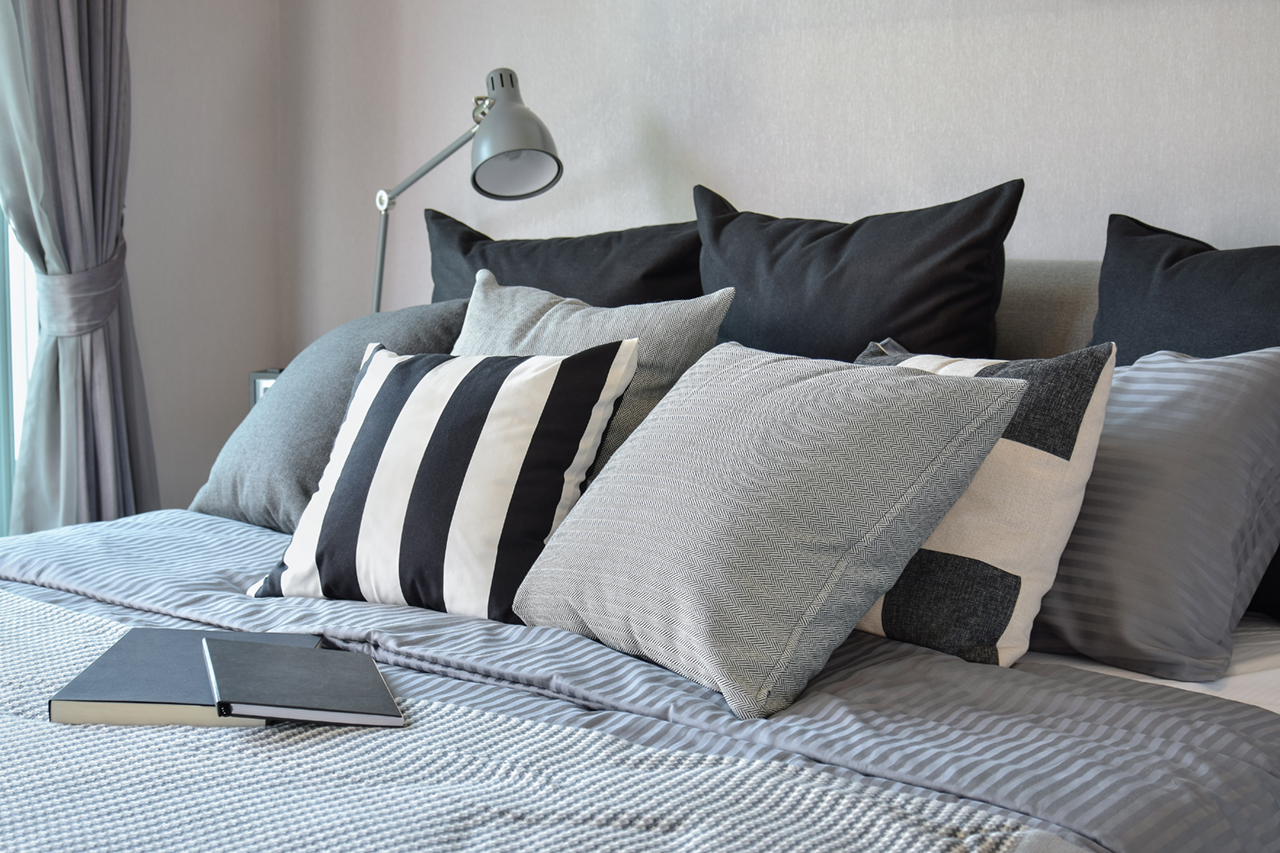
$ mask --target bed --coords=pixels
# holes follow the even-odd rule
[[[258,522],[207,511],[225,497],[203,492],[194,506],[0,541],[0,698],[5,790],[0,796],[0,847],[7,849],[241,849],[928,850],[1035,851],[1280,850],[1280,622],[1260,611],[1242,614],[1280,538],[1253,529],[1233,546],[1249,566],[1221,606],[1226,635],[1201,638],[1211,648],[1129,665],[1133,651],[1095,652],[1098,631],[1080,630],[1067,616],[1094,564],[1088,493],[1073,537],[1023,624],[972,653],[901,640],[889,592],[874,587],[863,604],[782,704],[756,706],[730,682],[685,674],[646,638],[666,616],[628,622],[630,646],[611,635],[595,599],[613,600],[606,565],[589,565],[586,593],[564,587],[584,553],[614,564],[649,546],[633,537],[611,552],[595,517],[622,518],[604,499],[636,461],[688,383],[655,398],[621,441],[601,424],[596,446],[610,464],[581,465],[582,498],[559,521],[524,585],[486,619],[467,614],[456,592],[438,607],[291,593],[316,561],[287,558],[307,530],[304,505],[320,492],[339,502],[338,474],[290,483],[241,469],[230,501],[260,504]],[[486,312],[511,317],[514,288],[470,283],[481,263],[501,280],[528,284],[542,321],[576,295],[606,311],[714,295],[716,277],[730,276],[746,306],[770,315],[809,311],[801,340],[711,300],[714,327],[693,360],[757,358],[760,351],[864,363],[838,375],[878,369],[924,375],[909,353],[945,351],[998,370],[1089,350],[1101,290],[1120,258],[1109,240],[1107,263],[1003,261],[1002,244],[1023,189],[1019,181],[986,195],[968,219],[993,248],[979,258],[971,242],[943,261],[998,282],[986,301],[952,293],[885,330],[830,328],[828,292],[818,313],[805,298],[826,286],[807,279],[782,307],[761,296],[738,263],[767,269],[770,281],[803,279],[789,264],[809,227],[850,237],[843,251],[939,258],[930,240],[958,241],[954,205],[850,225],[742,217],[718,196],[698,196],[699,222],[605,237],[605,243],[491,240],[429,210],[437,302],[431,334],[388,347],[467,357],[463,324]],[[260,728],[56,726],[47,720],[47,699],[131,626],[304,632],[376,658],[410,724],[401,731],[279,723]],[[291,403],[288,373],[314,393],[324,374],[341,373],[342,404],[318,436],[299,431],[281,454],[324,456],[353,408],[377,356],[364,350],[376,318],[364,318],[284,371],[275,413]],[[1007,425],[1029,380],[994,378],[982,386],[985,411],[1007,410],[988,443]],[[228,444],[225,458],[269,445],[271,426],[259,411]],[[1100,422],[1116,356],[1102,349],[1085,399]],[[581,293],[553,280],[567,259],[591,265],[595,279]],[[884,275],[919,276],[931,295],[944,274],[905,260]],[[993,324],[994,356],[966,353],[963,335]],[[741,255],[771,241],[786,248],[762,267]],[[1180,607],[1208,607],[1203,598],[1179,589]],[[607,399],[614,424],[629,416],[616,395]],[[936,344],[917,337],[928,323],[940,324]],[[499,331],[491,330],[471,344],[486,353]],[[640,279],[649,288],[640,300],[622,291]],[[340,337],[348,351],[339,366],[331,350]],[[1212,669],[1213,679],[1188,679],[1198,665]],[[1015,593],[1007,623],[1022,619]],[[643,471],[665,463],[650,452]]]

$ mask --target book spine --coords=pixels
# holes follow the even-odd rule
[[[212,691],[217,715],[221,717],[231,716],[230,702],[222,701],[220,697],[217,680],[215,673],[207,639],[201,639],[201,644],[208,677]]]

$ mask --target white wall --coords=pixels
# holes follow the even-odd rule
[[[392,218],[385,304],[392,309],[429,298],[429,254],[420,209],[435,206],[496,237],[569,235],[693,217],[691,187],[704,182],[744,210],[843,220],[948,201],[1018,176],[1029,186],[1007,248],[1012,257],[1100,259],[1107,213],[1121,212],[1228,247],[1280,242],[1280,4],[1270,0],[711,0],[431,0],[133,0],[129,32],[134,63],[134,138],[127,229],[139,327],[167,503],[184,505],[241,415],[246,371],[289,356],[329,329],[368,310],[377,226],[373,193],[402,179],[468,127],[470,103],[490,69],[507,64],[519,72],[527,103],[549,124],[566,165],[565,179],[546,195],[516,204],[486,200],[469,189],[467,152],[457,155],[405,194]]]
[[[468,158],[460,153],[406,194],[392,217],[386,302],[393,308],[422,300],[429,291],[429,259],[420,208],[433,205],[496,237],[568,235],[693,217],[690,187],[702,181],[745,210],[843,220],[948,201],[1014,177],[1025,177],[1028,191],[1007,247],[1013,257],[1100,259],[1107,213],[1122,212],[1229,247],[1280,241],[1280,3],[1223,0],[883,0],[786,2],[638,0],[527,2],[282,0],[285,98],[314,106],[285,113],[285,148],[296,152],[281,174],[307,236],[284,253],[298,273],[290,282],[295,347],[365,307],[376,238],[373,190],[399,181],[467,127],[470,100],[491,68],[508,64],[520,73],[526,101],[551,127],[567,169],[560,185],[542,197],[515,203],[485,200],[468,187]]]
[[[206,477],[219,448],[248,410],[248,371],[275,365],[287,354],[280,342],[278,199],[278,104],[279,30],[276,3],[259,0],[131,0],[127,23],[132,75],[132,139],[124,231],[129,244],[128,262],[136,326],[154,434],[163,505],[185,507]]]

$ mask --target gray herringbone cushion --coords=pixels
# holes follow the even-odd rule
[[[446,353],[459,334],[467,308],[463,299],[359,317],[329,332],[298,354],[228,439],[214,463],[207,483],[198,492],[189,509],[291,533],[317,488],[347,408],[357,374],[369,343],[380,343],[400,353]]]
[[[664,666],[722,693],[735,713],[746,719],[767,716],[789,705],[872,604],[893,584],[906,564],[968,484],[1009,421],[1026,385],[1019,380],[940,377],[898,367],[867,367],[778,355],[727,344],[714,349],[691,368],[624,445],[548,543],[517,595],[515,610],[528,624],[563,627]]]
[[[605,433],[593,471],[599,470],[689,367],[714,345],[721,324],[735,293],[732,288],[694,299],[606,308],[598,308],[534,288],[500,285],[489,271],[481,270],[477,275],[467,316],[453,350],[454,356],[486,355],[551,356],[570,355],[593,346],[638,337],[636,375],[622,399]]]

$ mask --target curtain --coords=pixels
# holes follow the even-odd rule
[[[14,479],[10,532],[19,533],[124,516],[159,507],[154,454],[130,305],[122,230],[130,125],[130,100],[124,0],[0,0],[0,203],[36,269],[39,333]]]

